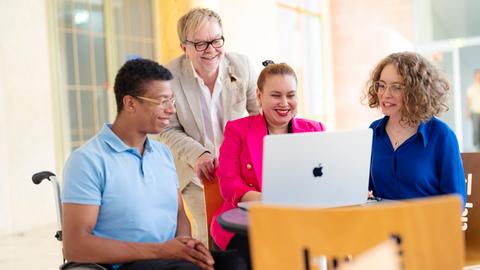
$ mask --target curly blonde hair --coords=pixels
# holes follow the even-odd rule
[[[403,105],[401,109],[401,121],[405,122],[409,125],[417,125],[421,122],[425,122],[438,115],[448,110],[447,100],[450,88],[449,83],[436,67],[420,54],[412,52],[400,52],[391,54],[379,62],[373,70],[367,83],[365,91],[365,97],[368,101],[369,108],[378,108],[380,105],[377,93],[374,87],[374,82],[379,80],[381,73],[385,66],[392,64],[396,67],[398,74],[402,77],[405,87],[403,91]]]

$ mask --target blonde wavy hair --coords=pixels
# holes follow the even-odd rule
[[[194,8],[185,14],[178,20],[177,25],[177,33],[179,37],[181,43],[185,43],[187,40],[187,36],[193,33],[197,30],[200,25],[207,21],[213,21],[217,22],[220,28],[223,32],[222,22],[219,14],[209,9],[205,8]]]
[[[401,109],[401,121],[413,126],[426,121],[430,120],[433,116],[437,116],[448,110],[447,102],[450,89],[449,82],[438,69],[425,58],[418,53],[410,52],[392,53],[379,62],[373,70],[367,83],[366,86],[364,99],[368,99],[368,104],[370,108],[378,108],[380,105],[377,93],[374,87],[374,82],[379,80],[381,73],[385,66],[392,64],[396,67],[398,74],[402,77],[405,87],[403,91],[403,105]]]

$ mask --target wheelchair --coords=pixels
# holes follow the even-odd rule
[[[55,202],[56,209],[57,223],[57,230],[54,237],[59,241],[62,241],[62,226],[63,222],[62,209],[61,197],[60,186],[55,174],[49,171],[44,171],[36,173],[32,176],[32,180],[34,184],[40,184],[44,180],[49,180],[52,184]],[[63,257],[63,261],[59,268],[61,270],[108,270],[108,269],[100,265],[92,263],[85,263],[67,262]],[[62,258],[63,256],[63,248],[62,250]]]

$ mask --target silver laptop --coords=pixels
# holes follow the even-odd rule
[[[332,207],[362,204],[367,202],[372,138],[372,129],[353,131],[302,133],[266,136],[264,140],[263,171],[263,184],[262,192],[263,202],[268,203],[299,206],[309,206]]]

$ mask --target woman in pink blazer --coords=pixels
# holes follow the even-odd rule
[[[234,234],[224,230],[216,221],[218,216],[226,211],[237,207],[238,202],[261,200],[262,187],[262,170],[263,138],[267,135],[306,132],[324,131],[324,126],[317,121],[295,118],[298,100],[296,91],[297,79],[293,69],[285,63],[275,64],[270,61],[264,61],[265,67],[260,74],[257,83],[257,98],[261,108],[260,114],[227,122],[224,133],[224,140],[220,149],[218,173],[221,194],[224,199],[224,203],[213,218],[211,229],[211,233],[217,246],[222,250],[231,249],[239,250],[249,263],[248,244],[247,237]]]

